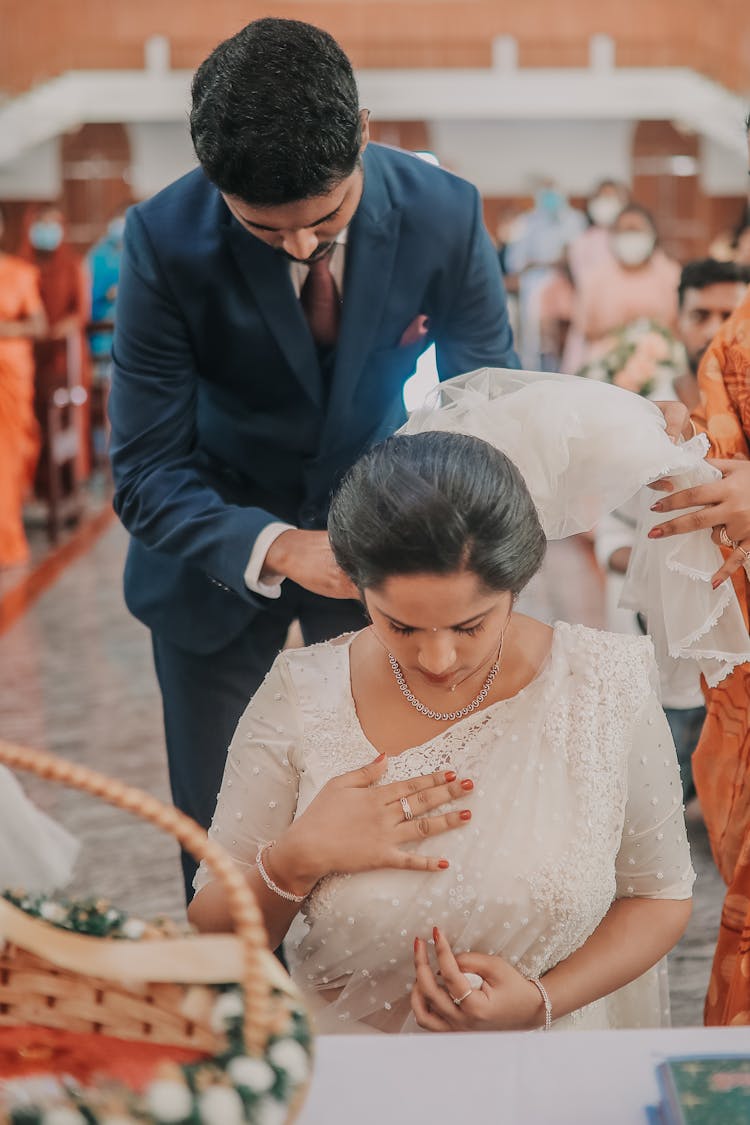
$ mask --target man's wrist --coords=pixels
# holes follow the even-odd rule
[[[270,545],[266,553],[265,558],[260,574],[261,582],[268,583],[280,580],[287,577],[290,553],[294,538],[298,533],[296,529],[289,528],[278,535]]]

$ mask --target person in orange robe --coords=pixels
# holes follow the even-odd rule
[[[42,300],[49,325],[48,334],[35,344],[36,378],[35,406],[37,417],[43,425],[49,400],[56,389],[81,385],[89,396],[91,384],[91,365],[86,330],[90,317],[90,282],[83,260],[70,245],[62,212],[55,206],[45,206],[33,211],[27,226],[20,255],[39,269]],[[77,410],[78,445],[77,472],[79,479],[86,479],[90,475],[91,461],[90,406],[88,398]],[[37,490],[42,496],[45,492],[44,458],[47,452],[43,448],[37,479]]]
[[[692,760],[695,781],[715,860],[727,887],[704,1012],[706,1025],[750,1025],[750,663],[743,663],[713,689],[706,688],[707,718]],[[700,404],[692,416],[695,427],[709,435],[712,463],[722,471],[722,479],[660,498],[653,508],[672,517],[651,530],[650,538],[668,536],[711,527],[714,541],[722,545],[721,530],[733,546],[722,548],[723,564],[713,577],[714,586],[730,577],[736,592],[746,624],[750,629],[750,291],[708,348],[698,372]],[[746,123],[750,159],[750,115]],[[681,514],[686,507],[695,509],[692,514]]]
[[[46,325],[36,269],[18,258],[0,251],[0,568],[23,564],[28,560],[29,549],[22,521],[23,500],[32,483],[39,452],[39,434],[34,412],[34,364],[32,339],[45,333]],[[0,213],[0,238],[4,223]]]
[[[718,940],[705,1007],[705,1024],[750,1024],[750,664],[742,664],[716,687],[707,691],[707,718],[693,760],[694,776],[716,863],[728,889],[723,906]],[[692,417],[711,439],[711,456],[728,460],[750,458],[750,292],[709,348],[699,371],[700,406]],[[749,627],[750,585],[747,566],[740,566],[731,576],[746,622]]]

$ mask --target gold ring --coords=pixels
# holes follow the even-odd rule
[[[463,1001],[474,991],[471,987],[467,992],[460,997],[456,998],[451,994],[449,993],[450,998],[456,1006],[460,1006]]]

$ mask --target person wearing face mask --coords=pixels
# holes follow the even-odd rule
[[[613,180],[604,180],[596,187],[587,204],[586,211],[590,224],[570,245],[567,252],[568,265],[574,288],[578,290],[588,275],[604,263],[612,261],[613,255],[610,240],[610,230],[623,208],[629,201],[629,193],[625,185]],[[567,333],[560,369],[567,373],[575,373],[582,366],[585,349],[585,341],[574,322]],[[575,296],[572,302],[575,308]]]
[[[609,238],[612,255],[584,278],[579,288],[574,319],[574,324],[585,340],[584,363],[595,357],[609,335],[635,320],[647,318],[673,330],[677,320],[677,294],[681,268],[659,248],[656,227],[650,213],[638,204],[630,203],[622,209],[611,229]]]
[[[597,187],[590,197],[585,210],[591,224],[571,244],[568,250],[568,261],[574,284],[578,287],[587,275],[603,263],[611,260],[613,256],[610,240],[610,231],[623,209],[629,202],[629,191],[624,185],[614,180],[604,180]]]
[[[507,272],[518,277],[520,325],[520,349],[523,366],[531,370],[543,369],[544,363],[541,335],[541,298],[544,287],[553,277],[556,269],[564,263],[566,250],[585,228],[586,222],[582,212],[572,208],[554,180],[543,178],[537,183],[534,208],[522,215],[518,221],[515,238],[507,247],[505,259]]]
[[[88,394],[91,380],[91,368],[85,331],[90,315],[90,296],[88,274],[81,259],[67,240],[63,214],[57,206],[45,206],[38,209],[31,217],[21,255],[39,270],[41,295],[48,323],[47,334],[35,343],[36,380],[35,389],[35,410],[40,423],[45,429],[48,404],[55,390],[81,384]],[[76,408],[76,424],[78,433],[77,476],[86,480],[90,471],[90,428],[89,405],[88,400]],[[36,491],[45,498],[47,490],[47,450],[43,447],[36,478]]]

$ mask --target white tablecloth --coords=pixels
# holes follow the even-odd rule
[[[317,1038],[315,1071],[310,1093],[296,1125],[603,1125],[646,1125],[644,1107],[659,1100],[654,1066],[665,1057],[689,1054],[750,1053],[750,1029],[695,1029],[670,1030],[391,1036],[324,1036]]]

